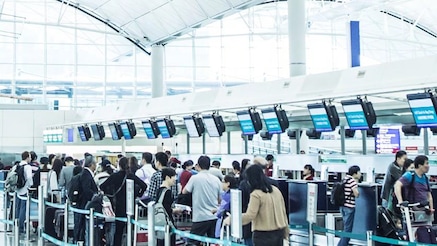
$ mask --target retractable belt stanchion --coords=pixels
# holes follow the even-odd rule
[[[137,241],[138,227],[135,222],[134,227],[134,234],[133,245],[137,245]],[[137,223],[139,219],[139,206],[137,202],[135,205],[135,213],[134,218]]]
[[[88,238],[89,242],[89,246],[94,246],[94,208],[92,208],[90,209],[89,218],[89,236]]]
[[[19,243],[19,219],[17,218],[15,219],[14,220],[14,237],[15,245],[19,245],[20,241]]]
[[[25,225],[26,223],[25,229],[26,237],[26,241],[29,241],[30,239],[30,205],[31,199],[30,194],[30,190],[28,190],[26,200],[26,218]]]
[[[44,214],[45,208],[43,190],[43,186],[39,186],[38,189],[38,225],[39,229],[38,230],[38,234],[39,238],[38,243],[39,246],[42,246],[44,242],[43,240],[42,234],[44,231]]]
[[[8,220],[8,204],[9,196],[7,192],[5,190],[3,193],[3,203],[4,215],[4,219],[7,220]],[[9,229],[9,224],[5,224],[5,231],[7,232]]]
[[[16,217],[16,209],[17,203],[16,198],[17,200],[16,193],[15,191],[14,193],[13,191],[11,200],[12,204],[12,220],[14,221]],[[15,223],[13,227],[13,231],[15,234],[15,228],[16,230]]]
[[[68,207],[68,198],[65,202],[64,207],[64,233],[63,238],[65,243],[68,243],[68,218],[69,220],[68,212],[69,214]]]
[[[154,207],[155,202],[154,201],[150,201],[148,204],[148,245],[151,246],[156,246],[155,226]]]
[[[164,241],[165,239],[164,243],[165,241],[165,246],[171,246],[171,237],[170,230],[171,230],[169,225],[166,225],[165,228],[165,237]]]

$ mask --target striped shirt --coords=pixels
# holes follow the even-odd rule
[[[352,176],[348,175],[347,174],[344,180],[345,184],[344,190],[345,192],[345,202],[344,206],[347,207],[351,208],[355,208],[355,197],[353,193],[353,189],[356,188],[357,188],[357,184],[355,180]]]

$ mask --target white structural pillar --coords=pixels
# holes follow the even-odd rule
[[[305,0],[288,0],[288,21],[289,53],[289,65],[290,77],[302,75],[306,74],[306,33],[307,24],[306,23],[306,15]]]
[[[164,75],[163,71],[164,61],[164,47],[161,45],[155,45],[153,46],[152,47],[152,63],[151,67],[152,69],[152,98],[160,97],[164,96],[164,81],[163,77]]]

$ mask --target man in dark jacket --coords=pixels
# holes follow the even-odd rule
[[[98,189],[93,177],[94,176],[94,172],[96,168],[96,162],[93,156],[87,156],[84,161],[84,168],[81,174],[80,180],[81,186],[78,198],[78,208],[84,209],[88,201],[91,201],[93,195],[97,193]],[[77,213],[74,213],[74,242],[80,241],[84,241],[85,235],[85,215]]]
[[[390,204],[394,186],[396,181],[402,176],[403,172],[403,168],[405,161],[407,158],[407,153],[404,151],[398,151],[395,157],[395,161],[391,163],[388,167],[387,172],[384,179],[384,184],[383,184],[381,196],[382,200],[382,206],[386,208],[393,209],[388,205]]]

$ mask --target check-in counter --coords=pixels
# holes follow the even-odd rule
[[[375,232],[377,224],[377,205],[379,200],[378,196],[380,188],[380,185],[376,184],[359,184],[358,187],[359,192],[359,196],[356,200],[356,205],[353,228],[353,233],[361,234],[365,234],[369,229]]]

